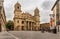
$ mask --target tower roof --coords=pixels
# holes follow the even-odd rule
[[[39,11],[38,7],[36,7],[34,11],[37,11],[35,10]]]
[[[15,6],[18,5],[21,7],[20,3],[17,1],[17,4],[16,2]]]
[[[34,14],[35,16],[39,16],[39,9],[36,7],[34,10]]]

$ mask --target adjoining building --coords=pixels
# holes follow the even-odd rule
[[[33,31],[34,30],[39,30],[40,28],[40,20],[39,9],[37,7],[34,11],[34,15],[33,17],[30,13],[29,15],[29,12],[22,13],[21,6],[18,2],[17,2],[14,7],[15,8],[14,13],[14,19],[13,17],[14,23],[14,30],[18,30],[18,31],[22,30],[20,31],[24,30],[28,31],[27,30]]]
[[[5,24],[6,22],[6,18],[4,8],[3,4],[4,0],[0,0],[0,31],[5,31],[6,29]]]
[[[50,23],[43,23],[41,24],[40,25],[40,29],[42,30],[45,29],[43,30],[48,31],[50,28]]]
[[[53,26],[56,26],[58,29],[59,32],[60,22],[60,0],[57,0],[53,6],[51,10],[53,11]]]

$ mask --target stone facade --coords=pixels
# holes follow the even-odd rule
[[[53,26],[55,26],[59,28],[60,24],[60,0],[57,0],[52,8],[53,14]]]
[[[50,23],[44,23],[40,24],[41,31],[44,27],[44,30],[49,30],[50,28]]]
[[[23,30],[31,30],[29,31],[35,30],[39,30],[40,28],[40,18],[39,13],[39,9],[37,7],[34,11],[34,15],[33,17],[30,13],[29,15],[29,12],[22,13],[21,6],[18,2],[17,2],[14,7],[15,8],[14,13],[14,19],[13,17],[14,23],[14,30],[22,31]]]
[[[3,4],[4,0],[0,0],[0,31],[5,31],[6,29],[5,25],[6,21],[6,18],[4,9]]]

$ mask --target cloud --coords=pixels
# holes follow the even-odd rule
[[[14,5],[16,1],[17,0],[9,0],[11,1],[7,0],[4,0],[4,5],[6,17],[7,20],[13,20],[13,15],[14,17],[13,13],[14,15],[14,11],[13,8],[14,10]]]
[[[40,19],[41,23],[44,22],[48,22],[46,23],[50,22],[50,16],[48,15],[52,12],[50,10],[46,11],[48,10],[41,10],[40,13]]]
[[[44,1],[41,6],[43,9],[47,10],[51,9],[52,4],[56,1],[48,0],[46,1]]]

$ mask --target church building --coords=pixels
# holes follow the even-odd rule
[[[14,23],[14,30],[21,31],[32,31],[37,30],[37,32],[40,28],[40,20],[39,9],[36,7],[34,10],[34,15],[33,17],[30,13],[29,15],[29,12],[25,12],[25,13],[22,12],[20,3],[17,2],[14,7],[14,19],[13,17]]]

